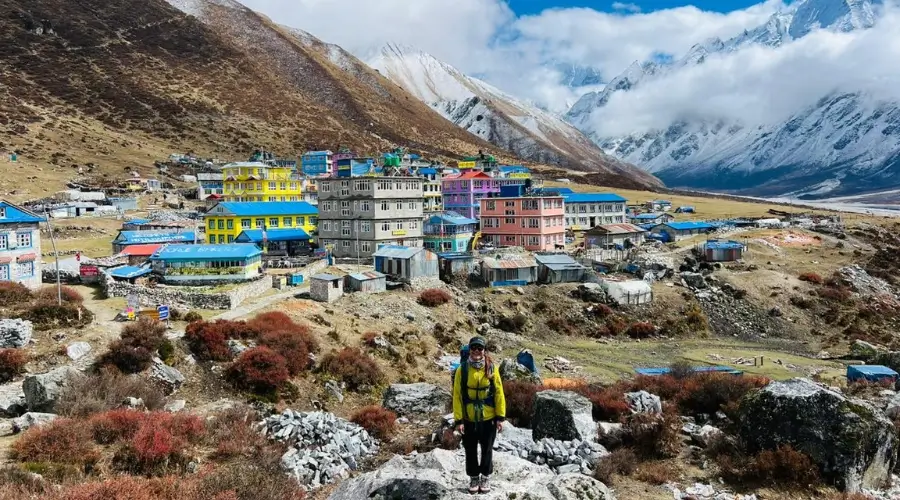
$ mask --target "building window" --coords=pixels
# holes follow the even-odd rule
[[[28,248],[32,246],[32,240],[31,236],[32,236],[30,232],[23,232],[21,233],[17,233],[16,238],[17,236],[17,244],[19,248]]]
[[[540,243],[540,237],[538,236],[529,236],[528,239],[528,244],[531,245],[539,245]]]
[[[295,182],[290,182],[290,189],[293,191],[297,189],[297,183]]]
[[[17,278],[29,278],[34,276],[34,261],[30,261],[26,262],[17,262]]]
[[[581,213],[586,213],[586,205],[582,204],[579,204],[578,207],[578,212]]]
[[[341,204],[341,216],[342,216],[346,217],[351,215],[350,205],[350,201],[342,201]]]
[[[409,201],[408,204],[408,209],[411,210],[415,210],[416,208],[416,202],[414,201]]]
[[[402,202],[399,201],[395,203],[395,210],[399,212],[400,211],[402,211]]]
[[[271,202],[275,202],[277,201],[277,197],[273,196],[269,196],[271,197],[268,197],[268,201]]]
[[[227,229],[231,230],[234,229],[234,220],[232,219],[228,219],[226,223],[226,225]]]
[[[278,218],[269,218],[269,227],[274,228],[275,228],[279,227],[279,223]]]
[[[348,240],[343,240],[342,243],[342,248],[347,249],[351,248],[350,247],[350,241]]]
[[[297,226],[304,226],[305,224],[305,218],[303,217],[296,217],[296,219],[295,221]],[[314,224],[314,221],[310,223]],[[315,218],[311,218],[311,220],[313,219]]]
[[[396,221],[395,224],[395,230],[399,231],[402,230],[403,230],[403,222],[401,221]]]
[[[528,221],[528,227],[531,228],[539,228],[540,226],[540,220],[536,218],[529,218]]]
[[[215,228],[215,219],[209,219],[208,224],[208,229],[214,230]]]
[[[261,218],[257,218],[255,222],[256,224],[256,228],[258,229],[262,229],[265,225],[265,219]]]
[[[483,220],[485,228],[495,228],[499,227],[499,219],[497,218],[484,218]]]
[[[257,182],[256,185],[256,191],[261,191],[262,189],[262,184],[261,182]],[[249,183],[250,186],[252,186],[252,183]]]
[[[366,200],[365,200],[360,203],[361,205],[361,211],[365,212],[369,212],[371,210],[371,206],[370,201]]]
[[[504,222],[506,223],[504,224],[515,224],[515,219],[513,218],[505,218]]]
[[[4,264],[6,265],[0,265],[0,281],[6,281],[10,280],[10,274],[9,276],[10,269],[9,264]]]
[[[297,196],[291,196],[290,199],[290,201],[294,202],[298,201],[298,200]],[[313,198],[312,198],[310,199],[315,199]]]
[[[325,182],[320,185],[320,188],[322,192],[330,192],[331,190],[331,183]]]
[[[6,250],[8,247],[8,239],[7,235],[4,234],[0,234],[0,250]]]
[[[276,190],[277,189],[276,185],[277,186],[276,182],[269,182],[268,185],[268,189],[272,191]]]
[[[523,200],[522,202],[522,206],[523,210],[537,210],[538,208],[538,200],[530,199],[528,200]]]
[[[228,235],[227,238],[228,243],[233,243],[234,239],[233,235]]]
[[[286,227],[290,227],[293,225],[293,221],[291,217],[287,217],[283,218],[283,226]]]
[[[6,218],[6,207],[0,207],[0,218]]]
[[[285,196],[281,196],[280,199],[281,202],[283,202],[287,201],[287,198]]]
[[[390,231],[390,223],[388,222],[383,222],[382,225],[382,230],[385,231]]]
[[[488,201],[486,204],[486,209],[489,210],[495,210],[496,208],[496,202],[494,201]]]
[[[356,181],[354,187],[355,191],[368,191],[372,189],[372,185],[371,181],[367,180],[362,180],[364,181]]]
[[[210,245],[211,244],[215,244],[216,242],[216,236],[214,235],[209,235],[208,237]]]
[[[244,229],[250,229],[251,227],[251,219],[241,219],[241,228]]]
[[[418,221],[414,221],[416,220],[409,222],[409,229],[414,230],[418,229]]]
[[[284,191],[287,190],[287,183],[285,182],[281,182],[280,185],[280,190]]]
[[[389,203],[388,201],[382,201],[381,204],[381,210],[386,211],[390,210]]]
[[[317,225],[318,219],[318,217],[312,216],[309,219],[309,225],[313,226]],[[298,225],[299,223],[299,218],[298,220]]]
[[[225,243],[225,239],[224,235],[220,235],[219,234],[218,239],[219,244],[223,244]]]
[[[363,221],[362,223],[361,221],[361,231],[364,232],[370,232],[371,230],[371,222],[367,221]]]
[[[341,224],[341,236],[346,237],[352,236],[351,235],[351,221],[342,221]]]

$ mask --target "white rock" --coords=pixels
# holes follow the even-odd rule
[[[73,360],[78,360],[88,354],[91,350],[91,346],[86,342],[80,341],[71,344],[66,348],[67,356]]]

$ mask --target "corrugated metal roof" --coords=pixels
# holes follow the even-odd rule
[[[121,253],[122,255],[131,256],[149,256],[154,254],[163,244],[140,244],[138,245],[130,245],[123,249]]]
[[[285,241],[308,240],[312,237],[302,228],[278,228],[266,230],[267,241]],[[246,242],[261,243],[263,239],[262,237],[263,229],[252,229],[242,231],[235,241],[241,243]]]
[[[316,280],[327,281],[333,281],[340,280],[343,278],[341,277],[326,273],[321,273],[313,276],[312,275],[312,279]]]
[[[0,208],[5,208],[5,217],[0,218],[0,224],[25,223],[36,223],[43,222],[47,219],[39,216],[35,213],[6,201],[0,201]]]
[[[573,193],[571,194],[564,194],[567,203],[594,203],[617,202],[626,202],[626,199],[618,195],[611,193]]]
[[[218,259],[245,259],[260,255],[262,252],[255,244],[247,244],[239,243],[237,244],[227,244],[213,245],[209,244],[187,245],[167,245],[159,249],[151,258],[153,260],[160,260],[164,261],[175,260],[195,260]]]
[[[643,214],[640,214],[632,217],[632,218],[640,220],[653,220],[658,218],[664,215],[665,214],[655,213],[647,213]]]
[[[235,216],[264,216],[275,215],[279,216],[286,215],[315,215],[318,213],[316,207],[304,201],[297,201],[295,202],[222,202],[216,205],[207,215],[210,216],[216,216],[213,211],[217,207],[221,207],[227,212]]]
[[[465,225],[478,224],[477,220],[465,217],[455,212],[446,212],[441,215],[435,215],[428,219],[428,224],[439,224],[443,221],[444,224],[455,225]]]
[[[486,257],[483,259],[483,263],[486,267],[494,269],[504,269],[502,268],[512,269],[532,267],[536,267],[537,265],[536,261],[530,257],[518,257],[510,257],[496,258]]]
[[[741,249],[745,246],[739,242],[731,241],[724,241],[713,240],[706,242],[705,247],[708,249]]]
[[[705,222],[691,221],[687,221],[683,222],[672,222],[661,224],[661,225],[670,227],[671,228],[677,230],[711,229],[711,228],[715,227]]]
[[[150,274],[152,272],[150,268],[146,267],[130,266],[122,266],[109,271],[110,275],[117,278],[130,279]]]
[[[438,253],[439,258],[443,259],[452,260],[469,260],[474,259],[473,255],[465,253],[451,252],[446,252],[442,253]]]
[[[386,278],[386,275],[376,271],[368,271],[366,272],[351,274],[350,273],[350,277],[358,281],[364,281],[376,279]]]
[[[118,236],[114,240],[115,243],[124,245],[157,243],[162,243],[193,242],[195,238],[195,231],[183,231],[179,232],[167,231],[120,231]]]
[[[410,258],[423,251],[424,249],[420,247],[408,247],[392,245],[384,245],[377,250],[373,255],[375,257],[400,258],[405,259]]]
[[[587,268],[578,263],[571,256],[560,254],[549,254],[547,255],[536,255],[535,260],[540,264],[554,271],[571,270],[582,270]]]
[[[150,224],[152,221],[148,219],[131,219],[133,220],[126,221],[122,224],[125,225],[141,225]]]
[[[647,231],[643,228],[633,224],[623,223],[618,223],[614,224],[607,224],[598,226],[593,229],[599,229],[609,234],[623,234],[642,233]]]

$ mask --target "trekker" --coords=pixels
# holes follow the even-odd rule
[[[496,433],[501,430],[505,420],[506,408],[502,382],[499,372],[486,352],[486,343],[484,339],[476,336],[469,341],[468,358],[463,360],[454,375],[453,394],[453,403],[454,415],[457,431],[461,433],[466,457],[466,473],[470,479],[468,491],[472,493],[488,493],[491,489],[489,480],[493,470],[492,451]],[[478,452],[479,444],[481,448],[480,463]]]

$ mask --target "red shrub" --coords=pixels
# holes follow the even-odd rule
[[[369,347],[375,347],[375,340],[379,335],[377,332],[371,331],[365,333],[362,338],[362,344]]]
[[[396,431],[396,423],[397,415],[392,411],[376,405],[371,405],[362,408],[352,415],[351,421],[364,428],[372,435],[381,440],[387,440],[393,437]]]
[[[60,291],[63,303],[81,304],[84,300],[83,296],[75,289],[67,286],[61,286]],[[58,302],[59,295],[56,286],[45,286],[35,293],[37,300],[48,302]]]
[[[248,326],[256,331],[260,334],[271,332],[281,331],[292,326],[296,325],[290,317],[286,313],[279,311],[269,311],[271,312],[260,313],[252,319],[247,322]]]
[[[131,439],[134,435],[146,421],[148,414],[140,411],[125,409],[112,410],[92,416],[89,421],[92,431],[94,440],[101,444],[111,444],[117,441],[127,439]]]
[[[376,386],[382,384],[385,380],[385,376],[375,360],[356,348],[347,347],[339,352],[333,351],[323,356],[320,366],[321,370],[347,383],[350,389],[357,389],[364,386]]]
[[[844,303],[849,302],[852,296],[852,292],[850,288],[842,286],[835,287],[824,287],[816,291],[817,295],[823,298],[835,302]]]
[[[232,356],[227,343],[228,339],[236,337],[237,328],[232,321],[218,320],[214,322],[198,321],[189,323],[185,330],[185,339],[190,349],[199,360],[230,361]]]
[[[256,449],[261,448],[267,444],[265,437],[252,427],[260,419],[257,413],[250,408],[232,407],[218,413],[212,418],[207,435],[208,443],[216,448],[214,456],[218,458],[225,458],[245,455]]]
[[[282,356],[286,361],[288,370],[291,375],[296,375],[306,370],[310,367],[310,359],[309,359],[311,335],[308,327],[305,326],[293,331],[274,331],[263,334],[260,344],[271,349]]]
[[[798,278],[799,280],[804,281],[815,284],[822,284],[824,281],[822,277],[818,274],[814,272],[805,272],[800,274]]]
[[[25,353],[19,349],[0,349],[0,382],[7,382],[17,375],[24,372],[28,359]]]
[[[423,289],[418,298],[418,303],[428,307],[436,307],[447,303],[452,300],[452,296],[445,290],[437,288],[433,288],[424,290]]]
[[[586,397],[591,401],[593,418],[597,421],[616,422],[620,420],[631,413],[630,408],[624,397],[624,391],[617,385],[607,387],[588,385],[583,385],[574,391]]]
[[[104,499],[127,500],[186,500],[197,497],[193,493],[196,487],[193,480],[178,476],[167,476],[160,478],[142,478],[124,475],[103,481],[69,485],[53,494],[42,498],[49,500],[97,500]]]
[[[676,411],[671,407],[666,405],[662,414],[646,413],[638,413],[630,416],[625,422],[624,428],[626,432],[626,444],[632,447],[641,455],[647,458],[667,458],[677,456],[680,450],[682,422]]]
[[[655,335],[658,329],[652,324],[648,322],[636,322],[631,325],[625,333],[630,337],[636,339],[642,339],[651,337]]]
[[[628,323],[623,317],[616,315],[612,315],[607,317],[604,325],[600,327],[594,336],[597,337],[607,337],[620,335],[626,331],[628,327]]]
[[[770,381],[766,378],[746,375],[742,376],[737,376],[726,374],[700,374],[683,379],[682,389],[678,396],[678,404],[683,412],[695,414],[713,414],[739,401],[749,392],[767,385]]]
[[[27,462],[47,462],[78,465],[82,466],[94,463],[99,459],[99,455],[93,444],[91,429],[85,422],[66,419],[58,419],[47,424],[27,430],[12,446],[12,457],[20,461]]]
[[[159,321],[148,318],[141,318],[138,322],[126,325],[122,331],[120,339],[111,344],[108,351],[100,360],[100,364],[112,364],[124,373],[138,373],[149,368],[153,358],[166,341],[165,334],[167,326]]]
[[[615,315],[613,309],[608,306],[604,304],[594,304],[591,309],[591,313],[596,317],[601,318],[606,318],[610,316]]]
[[[506,401],[506,416],[515,426],[523,428],[530,428],[533,414],[533,409],[534,399],[537,392],[544,390],[542,386],[522,381],[511,380],[503,382],[504,394]]]
[[[162,425],[157,422],[148,421],[146,424],[141,426],[134,436],[131,441],[134,457],[141,462],[148,463],[155,463],[163,460],[183,450],[184,444]]]
[[[287,367],[287,363],[284,357],[267,347],[256,347],[243,352],[233,364],[228,368],[228,375],[237,385],[251,390],[268,391],[277,390],[288,380],[290,375]]]
[[[33,298],[32,292],[26,287],[20,283],[7,281],[0,281],[0,307],[7,307],[28,304]]]
[[[776,450],[766,450],[753,457],[725,456],[719,458],[719,463],[723,477],[730,482],[801,487],[807,487],[820,481],[818,469],[808,456],[794,449],[788,445],[779,446]]]

